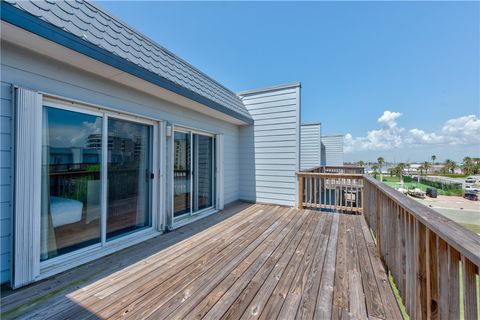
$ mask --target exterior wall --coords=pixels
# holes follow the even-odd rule
[[[0,272],[0,284],[8,281],[10,277],[11,247],[12,196],[13,189],[12,184],[12,178],[13,174],[12,165],[12,130],[13,124],[12,119],[11,96],[11,88],[8,83],[1,81],[0,120],[0,215]]]
[[[297,190],[296,186],[297,180],[295,174],[299,169],[300,147],[300,84],[294,84],[275,88],[239,93],[243,101],[254,120],[254,126],[240,128],[241,143],[240,166],[240,195],[242,199],[262,203],[268,203],[295,206]]]
[[[10,235],[12,211],[12,190],[11,185],[12,181],[11,140],[12,135],[10,97],[9,89],[12,84],[44,92],[143,116],[165,121],[171,123],[224,135],[224,194],[225,204],[240,199],[239,166],[239,156],[240,130],[239,126],[225,122],[157,98],[134,89],[70,66],[2,41],[2,49],[1,72],[2,76],[1,125],[1,221],[2,283],[9,279]],[[169,154],[164,154],[165,150],[160,150],[160,159],[165,162]],[[165,201],[167,205],[172,202],[166,196]]]
[[[330,136],[321,136],[322,148],[322,165],[331,166],[342,166],[344,162],[344,153],[343,149],[344,141],[344,135],[332,135]]]
[[[303,124],[301,127],[301,170],[309,169],[320,166],[321,162],[321,123],[313,123],[311,124]]]

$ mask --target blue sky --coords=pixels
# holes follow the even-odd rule
[[[101,6],[131,26],[181,57],[235,92],[247,89],[297,81],[302,82],[302,121],[321,121],[323,134],[346,133],[346,160],[372,160],[381,155],[391,161],[423,160],[435,153],[440,160],[448,158],[459,160],[465,155],[480,157],[480,2],[356,2],[163,2],[98,2]]]

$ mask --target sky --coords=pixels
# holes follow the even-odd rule
[[[318,121],[322,122],[322,134],[345,134],[345,161],[371,161],[382,155],[387,161],[425,161],[434,153],[439,161],[450,159],[461,161],[464,156],[480,157],[480,2],[160,2],[96,1],[99,5],[132,27],[190,63],[234,92],[285,83],[302,82],[301,113],[303,122]]]

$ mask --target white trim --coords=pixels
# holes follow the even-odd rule
[[[43,92],[43,97],[44,101],[60,106],[64,109],[73,108],[77,110],[85,110],[79,112],[87,113],[84,111],[87,110],[91,110],[91,112],[96,112],[100,114],[107,112],[114,116],[125,117],[123,116],[128,116],[132,119],[138,120],[139,122],[144,121],[151,123],[158,121],[163,121],[163,119],[148,116],[143,116],[139,114],[124,111],[120,111],[113,108],[91,103],[86,102],[78,100]]]
[[[215,170],[214,170],[216,178],[215,185],[215,192],[216,208],[219,210],[223,210],[224,206],[224,138],[223,134],[217,134],[215,138],[215,145],[214,150],[217,152],[214,154],[215,160]]]
[[[212,207],[209,208],[203,209],[195,214],[188,217],[185,217],[179,221],[175,222],[170,226],[168,228],[169,230],[173,230],[191,223],[216,213],[220,211]]]
[[[217,179],[215,179],[216,171],[217,155],[216,157],[215,152],[219,153],[218,149],[213,145],[212,152],[214,153],[212,156],[213,163],[212,178],[214,185],[212,189],[212,206],[196,211],[194,211],[193,204],[194,188],[193,183],[193,173],[198,170],[193,168],[194,164],[194,153],[193,136],[194,134],[201,135],[211,138],[214,145],[218,134],[201,130],[191,128],[184,126],[172,124],[171,149],[170,157],[172,164],[172,172],[170,173],[171,179],[171,188],[172,193],[171,196],[171,225],[167,227],[171,229],[175,228],[179,225],[184,225],[196,221],[198,216],[203,216],[203,212],[210,212],[211,210],[218,211],[219,209],[216,190],[218,189],[217,184]],[[192,168],[190,168],[190,211],[179,216],[175,217],[174,198],[175,194],[174,175],[173,173],[175,157],[175,132],[189,134],[191,146],[190,159]],[[223,186],[223,179],[222,184]]]
[[[101,243],[103,246],[107,242],[106,238],[107,228],[107,219],[106,214],[108,207],[108,150],[108,115],[104,114],[102,124],[102,146],[101,169],[101,201],[100,222],[101,226],[100,231],[101,239]]]
[[[41,106],[40,110],[43,110],[43,106],[52,107],[65,110],[102,117],[102,145],[101,168],[101,195],[100,233],[101,241],[97,244],[76,250],[45,261],[40,261],[40,251],[37,256],[38,268],[35,279],[36,281],[72,268],[153,237],[159,234],[158,230],[162,230],[157,221],[163,220],[159,216],[158,203],[162,198],[158,190],[159,156],[159,138],[158,127],[163,122],[113,111],[100,107],[93,108],[87,104],[77,102],[73,103],[62,100],[54,99],[47,97],[41,101]],[[150,210],[151,226],[146,228],[123,235],[107,241],[106,237],[107,231],[108,187],[108,120],[111,118],[151,126],[150,135],[151,169],[154,174],[154,178],[150,182]],[[37,223],[35,229],[39,229],[40,223]],[[39,232],[37,241],[40,242],[40,229]],[[41,152],[41,141],[38,144]],[[41,132],[38,136],[41,140]],[[39,163],[41,167],[41,158]]]
[[[211,137],[215,137],[215,135],[219,133],[217,133],[210,131],[206,131],[201,129],[185,126],[178,124],[172,124],[173,128],[172,132],[178,131],[180,132],[198,134],[203,135]]]
[[[161,232],[154,231],[153,228],[148,228],[107,242],[107,245],[103,246],[100,243],[95,245],[91,246],[42,262],[41,271],[39,275],[35,279],[35,281],[41,280],[70,269],[100,258],[120,250],[142,242],[157,236],[161,234]]]
[[[42,95],[37,92],[16,87],[14,93],[15,106],[14,110],[15,118],[15,133],[14,195],[13,226],[13,233],[12,237],[13,249],[12,287],[17,288],[32,282],[40,271],[40,230],[41,194],[42,132]]]

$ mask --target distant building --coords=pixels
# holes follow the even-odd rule
[[[320,166],[321,164],[321,125],[318,121],[313,123],[306,123],[301,125],[301,157],[300,161],[301,165],[301,170],[304,170]]]
[[[344,135],[327,135],[325,136],[321,136],[321,165],[330,166],[342,166],[344,162],[344,152],[343,148],[344,144]]]

